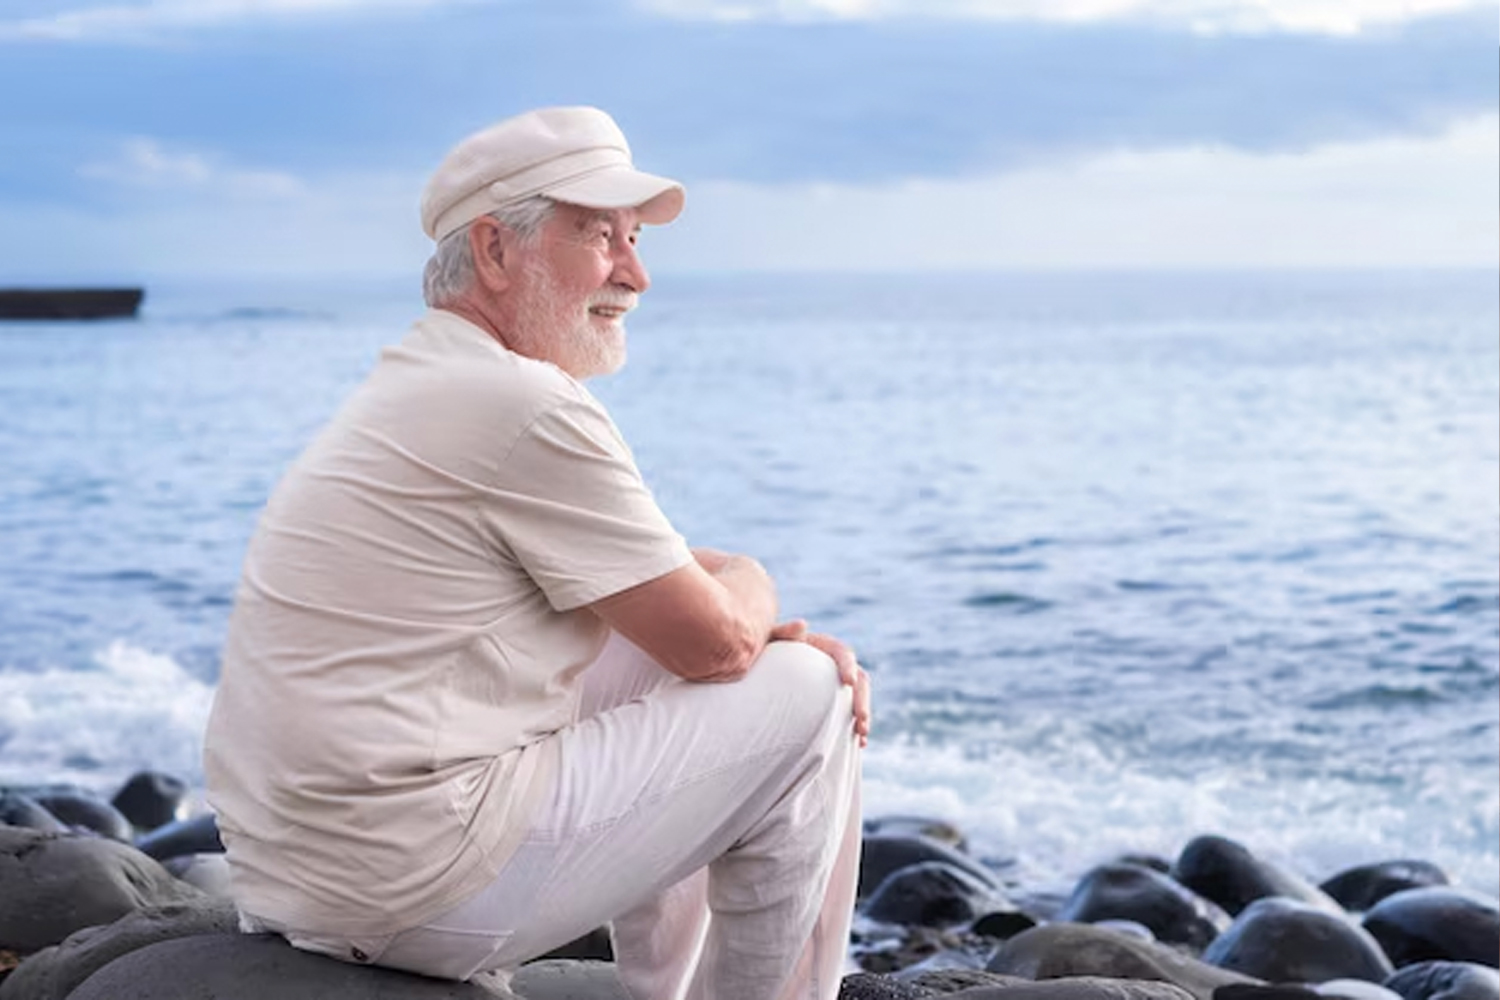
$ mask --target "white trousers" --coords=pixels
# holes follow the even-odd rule
[[[834,1000],[839,990],[856,887],[859,850],[859,755],[852,727],[851,695],[828,657],[804,643],[771,643],[746,677],[732,684],[691,684],[670,674],[617,634],[584,675],[580,720],[559,734],[560,772],[554,791],[543,799],[518,849],[488,888],[424,925],[399,934],[374,958],[379,964],[461,980],[490,969],[512,969],[611,921],[618,970],[625,987],[636,1000]]]

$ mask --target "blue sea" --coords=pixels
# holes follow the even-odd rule
[[[1500,285],[1494,272],[659,276],[632,322],[629,366],[597,384],[669,516],[693,543],[757,554],[780,581],[784,609],[854,644],[876,681],[878,722],[866,759],[866,811],[936,814],[960,823],[980,854],[1029,887],[1063,886],[1091,865],[1127,849],[1173,856],[1193,834],[1221,832],[1316,879],[1359,861],[1429,858],[1465,885],[1495,895],[1500,849]],[[109,791],[133,769],[154,766],[199,782],[199,746],[240,561],[259,509],[287,464],[422,306],[410,284],[153,287],[138,321],[0,325],[0,783],[72,782]]]

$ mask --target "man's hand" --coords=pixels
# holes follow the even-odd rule
[[[798,641],[807,643],[832,658],[838,670],[841,683],[851,687],[854,693],[853,708],[856,734],[862,747],[867,746],[871,720],[871,700],[868,674],[859,666],[853,651],[848,645],[830,635],[810,633],[808,623],[802,619],[793,619],[773,627],[769,637],[770,641]]]

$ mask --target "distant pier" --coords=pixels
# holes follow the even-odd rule
[[[0,289],[0,320],[85,320],[134,317],[144,296],[144,289],[135,287],[101,288]]]

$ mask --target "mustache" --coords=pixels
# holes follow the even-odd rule
[[[614,290],[603,290],[590,297],[587,304],[587,308],[602,307],[619,309],[627,311],[634,309],[638,303],[638,294],[633,292]]]

